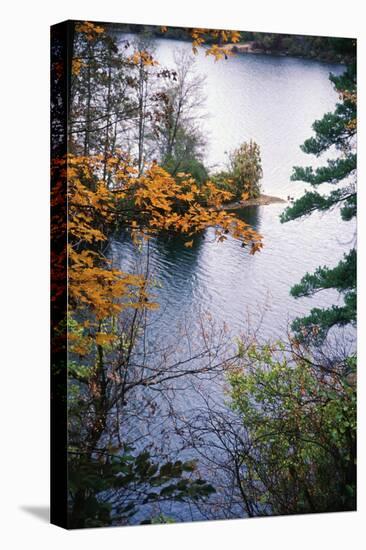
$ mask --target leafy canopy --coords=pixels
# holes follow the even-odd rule
[[[324,367],[305,350],[293,347],[290,354],[281,341],[264,347],[253,344],[242,359],[241,364],[230,375],[232,407],[241,417],[247,434],[248,442],[243,451],[242,460],[245,466],[240,479],[243,491],[254,504],[260,503],[263,514],[283,514],[320,512],[355,509],[356,453],[356,390],[351,376],[355,371],[356,358],[352,356],[340,361],[331,369]]]

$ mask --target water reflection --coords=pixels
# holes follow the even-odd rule
[[[260,208],[262,207],[256,206],[249,206],[244,208],[240,208],[233,210],[236,216],[243,220],[250,225],[256,230],[260,233]]]

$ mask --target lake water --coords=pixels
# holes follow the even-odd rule
[[[187,249],[179,238],[169,240],[157,239],[150,244],[151,272],[161,286],[154,291],[161,307],[156,316],[158,334],[172,333],[181,320],[189,321],[193,335],[199,309],[209,310],[217,322],[226,322],[232,331],[237,332],[246,329],[249,314],[253,324],[261,318],[260,336],[271,338],[283,335],[293,317],[305,314],[314,306],[322,307],[338,301],[339,295],[332,291],[323,292],[312,298],[293,299],[288,290],[308,271],[312,271],[319,265],[335,265],[354,240],[355,222],[342,222],[338,211],[314,214],[309,218],[280,225],[279,216],[286,204],[275,204],[266,206],[249,208],[235,212],[253,225],[263,236],[264,246],[262,251],[252,256],[232,238],[221,244],[214,242],[212,229],[206,232],[205,238],[197,237],[192,248]],[[260,145],[263,169],[262,189],[264,193],[284,198],[301,196],[305,184],[289,181],[293,165],[321,164],[324,160],[304,154],[299,147],[312,133],[311,124],[326,112],[333,110],[338,97],[329,80],[329,72],[339,74],[345,69],[341,66],[294,58],[263,55],[240,55],[216,62],[201,51],[195,60],[195,72],[206,75],[205,93],[207,97],[205,110],[209,115],[202,122],[209,139],[205,163],[210,166],[225,164],[225,154],[246,140],[253,139]],[[131,244],[117,239],[112,242],[112,252],[116,263],[126,269],[132,269],[141,256]],[[156,40],[156,57],[162,66],[173,67],[174,49],[190,49],[190,44],[171,40]]]
[[[151,348],[176,341],[180,343],[178,358],[184,358],[190,351],[179,335],[183,325],[193,343],[200,338],[200,313],[209,312],[217,328],[226,323],[231,338],[249,329],[256,330],[259,338],[270,339],[285,336],[291,319],[308,313],[312,307],[324,307],[340,302],[338,294],[330,290],[309,298],[293,299],[288,291],[308,271],[313,271],[319,265],[335,265],[355,241],[355,224],[342,222],[338,211],[314,214],[306,219],[281,225],[279,217],[286,204],[267,205],[235,211],[263,235],[264,249],[253,256],[232,238],[221,244],[215,242],[213,228],[195,238],[192,248],[184,247],[184,240],[178,237],[153,239],[149,245],[149,270],[156,283],[153,292],[160,305],[159,310],[150,314],[147,342]],[[340,74],[344,67],[295,58],[260,55],[241,55],[217,62],[201,53],[196,57],[195,70],[207,77],[205,88],[207,118],[202,122],[209,140],[205,162],[209,166],[223,166],[226,152],[238,147],[243,141],[253,139],[260,145],[264,175],[262,185],[264,193],[284,198],[300,196],[304,190],[302,182],[290,182],[293,165],[314,165],[323,162],[302,153],[299,146],[312,134],[311,124],[326,112],[334,109],[337,97],[328,78],[330,72]],[[115,264],[125,270],[135,271],[138,265],[144,270],[147,254],[146,245],[140,252],[123,236],[112,239],[110,252]],[[156,57],[163,66],[172,66],[173,52],[176,48],[190,49],[189,43],[156,39]],[[194,391],[183,390],[174,404],[184,414],[194,413],[198,404]],[[161,417],[135,424],[134,429],[141,434],[148,430],[159,443],[164,438],[160,426]],[[184,520],[205,518],[199,511],[176,504],[166,512]],[[209,382],[205,391],[222,395],[221,386]],[[167,414],[163,404],[159,403],[160,415]]]

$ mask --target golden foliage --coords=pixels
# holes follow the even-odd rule
[[[206,43],[208,38],[212,39],[216,42],[206,50],[206,55],[213,55],[216,61],[224,57],[226,58],[233,54],[228,44],[234,44],[240,41],[241,36],[239,31],[225,30],[202,28],[191,28],[186,29],[192,40],[192,49],[194,53],[198,53],[198,48]],[[163,26],[159,29],[164,33],[167,32],[168,28],[169,27]],[[221,44],[227,44],[226,47]]]
[[[215,58],[215,62],[223,58],[227,58],[228,56],[232,56],[233,54],[232,50],[226,47],[219,46],[215,44],[210,47],[210,48],[206,50],[205,55],[207,56],[211,55]]]
[[[109,158],[106,165],[109,184],[109,188],[103,179],[103,156],[88,157],[68,155],[65,159],[55,160],[53,168],[60,178],[60,183],[67,176],[68,225],[68,238],[67,256],[68,264],[68,291],[69,313],[85,319],[83,326],[85,330],[83,336],[72,337],[72,350],[82,355],[87,353],[92,341],[98,345],[106,345],[113,342],[108,333],[100,330],[100,323],[113,318],[126,308],[154,308],[158,305],[150,300],[147,281],[142,275],[127,273],[115,268],[102,252],[102,245],[117,222],[129,232],[134,242],[145,239],[162,232],[181,233],[189,237],[210,227],[215,227],[216,239],[221,243],[229,233],[245,245],[250,245],[250,253],[254,253],[262,248],[261,236],[245,222],[223,209],[223,203],[231,198],[231,193],[218,188],[210,181],[200,187],[189,174],[180,173],[174,178],[156,163],[152,163],[140,177],[130,159],[119,156]],[[57,180],[54,187],[53,206],[57,205],[61,200],[57,193],[58,185]],[[184,245],[190,248],[193,244],[193,238]]]
[[[74,157],[69,154],[67,167],[68,187],[68,234],[69,238],[68,253],[68,267],[69,301],[71,309],[88,308],[98,321],[116,315],[123,309],[129,307],[140,307],[142,303],[146,307],[154,307],[148,301],[145,279],[139,275],[125,273],[113,268],[97,246],[107,238],[105,232],[115,219],[115,198],[113,193],[99,177],[98,170],[101,166],[101,159],[97,157]]]
[[[351,92],[347,90],[342,90],[339,95],[339,98],[344,102],[348,102],[355,106],[357,105],[357,94],[355,90]],[[356,133],[357,129],[357,119],[358,118],[354,117],[346,124],[347,129],[352,133]]]
[[[215,59],[216,62],[220,59],[225,58],[234,54],[229,46],[222,46],[222,44],[229,43],[235,44],[240,41],[240,32],[238,31],[225,30],[203,29],[199,29],[202,39],[202,34],[209,34],[209,36],[219,43],[214,44],[209,48],[205,51],[206,56],[212,55]],[[195,42],[197,39],[192,36],[193,40],[193,49],[195,46]],[[197,32],[194,35],[197,36]],[[193,30],[196,31],[198,30],[196,29]]]
[[[79,33],[83,33],[88,41],[92,41],[96,39],[99,35],[105,32],[104,28],[91,22],[85,21],[84,22],[78,23],[75,27],[75,31]]]
[[[129,61],[135,65],[150,66],[155,66],[159,65],[158,61],[154,59],[151,53],[145,50],[137,50],[129,57]]]
[[[245,245],[250,244],[252,253],[262,247],[261,236],[245,222],[239,219],[233,214],[225,211],[223,207],[225,201],[229,200],[232,196],[230,192],[218,188],[210,181],[199,187],[191,176],[183,173],[178,173],[175,179],[162,168],[154,162],[141,177],[133,177],[123,183],[124,197],[129,198],[135,206],[135,215],[130,226],[133,238],[146,237],[163,231],[186,234],[191,236],[209,227],[215,227],[217,240],[223,240],[223,236],[229,233],[235,238],[241,240]]]
[[[79,74],[82,67],[85,66],[85,63],[81,60],[77,58],[74,58],[72,61],[72,74],[76,76]]]

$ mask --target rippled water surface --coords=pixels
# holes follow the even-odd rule
[[[313,298],[293,299],[289,294],[289,288],[307,271],[312,271],[319,265],[335,265],[353,242],[355,227],[353,222],[342,222],[338,211],[314,214],[309,218],[281,225],[279,219],[284,203],[265,206],[248,208],[237,213],[250,223],[264,236],[264,250],[252,256],[231,238],[220,244],[214,242],[213,230],[208,230],[203,237],[196,237],[192,249],[185,248],[182,239],[157,239],[150,244],[150,258],[151,272],[160,285],[154,290],[161,307],[155,315],[155,327],[161,335],[172,333],[181,319],[188,320],[194,335],[198,310],[209,310],[218,323],[225,321],[233,332],[245,329],[249,313],[252,324],[262,318],[260,334],[265,337],[282,336],[292,318],[307,313],[313,306],[322,307],[338,301],[338,294],[328,290]],[[202,121],[209,140],[206,161],[208,166],[221,166],[225,161],[225,153],[252,137],[261,147],[263,170],[263,192],[286,199],[288,195],[296,198],[303,193],[304,185],[300,182],[290,182],[293,165],[315,164],[324,161],[304,154],[298,146],[312,134],[311,126],[315,119],[334,108],[337,97],[328,78],[330,72],[340,74],[344,67],[309,60],[261,55],[241,55],[217,62],[201,53],[196,57],[195,71],[206,76],[205,92],[207,97],[205,109],[209,115]],[[111,243],[114,261],[125,269],[134,268],[136,262],[142,262],[145,251],[139,254],[129,242],[117,238]],[[190,49],[190,44],[171,40],[156,40],[156,57],[163,66],[172,66],[174,50],[181,48]]]
[[[155,238],[140,251],[124,236],[116,236],[110,243],[110,253],[116,265],[127,271],[144,270],[149,255],[149,274],[155,281],[153,292],[161,307],[150,315],[146,343],[152,348],[175,342],[179,343],[176,353],[178,360],[190,354],[189,339],[194,344],[200,337],[200,312],[209,311],[216,326],[226,325],[231,336],[246,331],[249,324],[252,329],[258,327],[259,336],[268,339],[284,336],[292,319],[308,313],[313,306],[323,307],[339,301],[338,294],[332,291],[323,292],[312,298],[293,299],[288,290],[308,271],[312,271],[319,265],[335,265],[354,240],[355,224],[342,222],[338,211],[314,214],[309,218],[281,225],[278,219],[286,204],[247,208],[236,212],[263,235],[264,249],[253,256],[234,239],[218,244],[214,239],[214,228],[195,238],[192,248],[185,248],[183,238]],[[328,78],[330,71],[339,75],[344,67],[293,58],[258,55],[237,56],[216,63],[201,53],[196,59],[196,72],[207,76],[205,88],[207,117],[202,121],[209,141],[205,163],[212,168],[225,164],[225,153],[252,137],[261,147],[263,170],[263,192],[283,198],[300,196],[305,189],[302,183],[289,181],[293,166],[323,162],[303,154],[299,146],[310,136],[312,123],[326,112],[333,110],[337,97]],[[170,416],[165,403],[154,394],[160,411],[147,421],[134,419],[133,431],[139,436],[149,434],[157,445],[163,444]],[[176,410],[184,415],[195,414],[200,403],[195,385],[177,392],[173,402]],[[156,56],[162,65],[171,66],[174,48],[190,49],[190,44],[169,40],[156,40]],[[184,520],[205,519],[199,510],[178,503],[165,511]],[[219,401],[223,399],[222,383],[207,381],[203,390]],[[204,477],[216,485],[216,479],[199,463]],[[190,338],[179,338],[179,328],[184,323]],[[175,441],[172,428],[168,445],[174,445]]]

